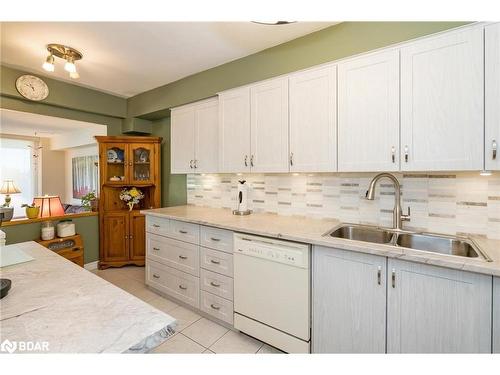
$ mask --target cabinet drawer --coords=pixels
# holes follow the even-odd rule
[[[169,237],[171,237],[183,241],[195,244],[199,244],[199,225],[195,224],[178,221],[170,220],[169,231]]]
[[[196,276],[199,276],[199,247],[200,246],[148,233],[146,242],[147,256],[150,259],[181,271],[189,273]]]
[[[148,215],[146,217],[146,232],[158,234],[163,236],[167,236],[169,235],[169,231],[168,229],[170,220],[166,218],[162,218]]]
[[[201,255],[201,267],[208,270],[228,276],[233,278],[233,255],[222,252],[201,247],[200,249]]]
[[[233,232],[231,231],[216,228],[201,226],[200,233],[200,245],[209,248],[229,253],[233,253]]]
[[[222,275],[201,268],[200,272],[200,276],[201,289],[224,298],[233,301],[233,279],[229,277]]]
[[[199,278],[148,259],[146,265],[146,283],[150,286],[159,290],[197,308],[199,307]]]
[[[200,309],[206,313],[216,318],[226,322],[232,325],[233,323],[233,303],[230,301],[220,297],[212,294],[205,291],[201,291]]]

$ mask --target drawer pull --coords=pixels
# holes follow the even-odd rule
[[[218,238],[211,237],[210,239],[213,241],[218,242],[221,240]]]
[[[181,290],[187,290],[187,287],[182,285],[182,284],[178,286]]]
[[[220,263],[220,261],[218,261],[211,259],[210,262],[214,264],[219,265]]]
[[[155,247],[151,248],[156,251],[159,251],[161,249],[156,247]]]
[[[160,277],[159,275],[155,274],[153,274],[153,277],[157,279],[161,278]]]
[[[188,259],[188,257],[183,255],[179,255],[179,258],[184,260],[187,259]]]
[[[161,226],[157,224],[153,224],[152,226],[156,228],[159,228]]]
[[[183,230],[179,230],[179,233],[183,234],[187,234],[188,232]]]
[[[214,305],[216,304],[211,304],[210,307],[215,310],[220,310],[220,306]]]
[[[220,284],[214,283],[216,282],[211,281],[210,284],[211,286],[216,287],[220,287]]]

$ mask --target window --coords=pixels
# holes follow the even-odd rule
[[[0,137],[0,186],[7,179],[11,179],[21,192],[21,193],[11,195],[11,202],[10,206],[14,208],[14,217],[25,217],[25,209],[20,207],[24,203],[32,203],[35,196],[39,195],[38,157],[33,156],[40,153],[38,141],[26,139]],[[4,195],[0,194],[1,204],[4,204]]]

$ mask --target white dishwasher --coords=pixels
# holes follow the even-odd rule
[[[310,246],[298,243],[242,234],[234,234],[234,328],[289,353],[310,353]]]

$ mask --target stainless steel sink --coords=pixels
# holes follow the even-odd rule
[[[386,243],[390,243],[393,237],[393,233],[385,230],[374,227],[353,225],[343,225],[334,230],[328,234],[332,237],[341,238],[360,241],[368,242],[385,244]]]
[[[372,226],[352,224],[344,224],[336,227],[324,235],[337,238],[389,245],[409,248],[415,250],[425,251],[455,256],[480,259],[488,261],[492,261],[472,240],[465,238],[443,235],[425,233],[405,232]]]
[[[404,233],[398,235],[396,242],[397,245],[413,249],[427,251],[444,254],[472,258],[477,258],[480,256],[472,244],[467,240],[454,237],[441,236],[422,234]]]

